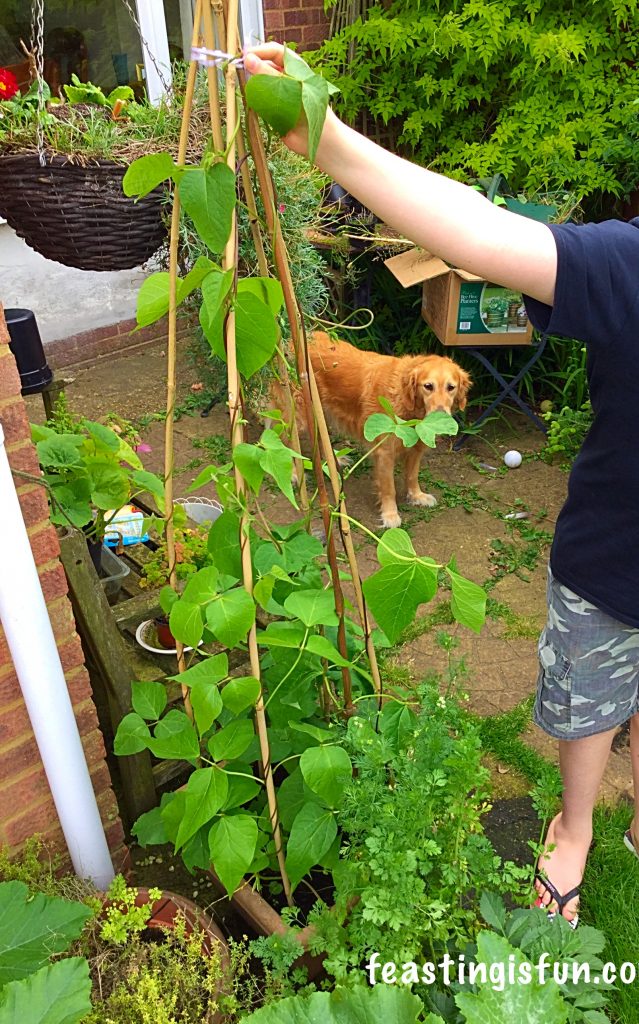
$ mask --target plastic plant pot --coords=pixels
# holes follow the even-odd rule
[[[217,500],[202,496],[191,496],[193,497],[177,499],[175,503],[182,506],[188,518],[199,525],[216,521],[223,512],[223,507]]]
[[[10,348],[16,360],[21,381],[22,395],[38,393],[47,388],[53,378],[53,372],[48,366],[35,316],[31,310],[20,308],[13,308],[4,310],[5,317],[10,338]]]
[[[100,564],[101,572],[101,584],[109,601],[114,601],[117,597],[120,591],[124,579],[130,572],[129,566],[112,551],[103,544],[101,550]]]

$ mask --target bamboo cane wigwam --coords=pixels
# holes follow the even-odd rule
[[[237,67],[241,61],[230,56],[237,51],[237,0],[230,0],[223,8],[219,0],[197,0],[193,39],[194,56],[189,73],[178,163],[184,163],[188,136],[197,54],[215,54],[214,43],[221,48],[225,70],[225,129],[223,133],[216,69],[207,65],[211,121],[215,152],[237,173],[236,144],[244,165],[246,151],[252,155],[266,216],[266,232],[273,243],[272,261],[280,278],[292,333],[298,374],[304,399],[305,417],[312,436],[320,441],[314,445],[313,467],[326,534],[327,554],[337,615],[339,620],[338,645],[342,656],[343,712],[347,715],[354,713],[344,625],[344,599],[337,560],[335,523],[340,519],[351,571],[360,581],[354,551],[348,535],[346,514],[337,470],[316,388],[309,386],[310,364],[305,333],[293,288],[285,247],[275,212],[277,205],[257,120],[252,112],[247,113],[245,124],[238,122]],[[170,253],[170,266],[165,479],[167,527],[167,546],[172,583],[175,587],[175,547],[173,533],[173,416],[176,382],[176,329],[179,198],[174,192]],[[261,694],[255,707],[255,727],[259,740],[261,765],[279,868],[287,901],[293,904],[282,845],[264,699]],[[226,317],[225,334],[231,442],[233,449],[246,440],[242,403],[242,388],[237,361],[234,310]],[[241,553],[243,585],[249,596],[253,594],[253,574],[249,534],[250,492],[236,464],[234,472],[241,509],[238,545]],[[375,689],[382,690],[360,585],[356,585],[357,605],[362,621]],[[246,636],[252,676],[260,681],[260,654],[254,625]],[[224,252],[222,267],[230,271],[237,266],[237,239],[234,225]],[[329,465],[336,509],[330,509],[319,446]],[[249,209],[256,207],[249,195],[250,183],[244,166],[242,171]],[[258,258],[266,259],[261,246],[256,243]],[[241,136],[248,124],[248,142]],[[207,46],[202,49],[200,33]],[[184,693],[188,713],[188,693]]]

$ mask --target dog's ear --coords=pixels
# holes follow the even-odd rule
[[[472,385],[472,380],[468,372],[457,366],[458,388],[456,400],[458,408],[462,411],[466,408],[468,391]]]
[[[417,368],[410,371],[408,378],[407,390],[410,402],[414,406],[415,406],[420,385],[419,380],[420,372]]]

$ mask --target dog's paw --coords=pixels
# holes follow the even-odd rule
[[[423,507],[433,507],[437,505],[437,499],[432,495],[421,491],[416,494],[410,494],[407,496],[407,500],[410,504]]]
[[[383,528],[388,529],[400,527],[402,521],[397,509],[393,512],[382,512],[381,521]]]

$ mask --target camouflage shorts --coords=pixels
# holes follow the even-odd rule
[[[577,739],[600,733],[619,726],[639,711],[639,629],[628,626],[611,617],[586,600],[579,597],[555,579],[549,569],[548,580],[548,619],[539,641],[538,651],[540,667],[534,720],[545,732],[558,739]]]

